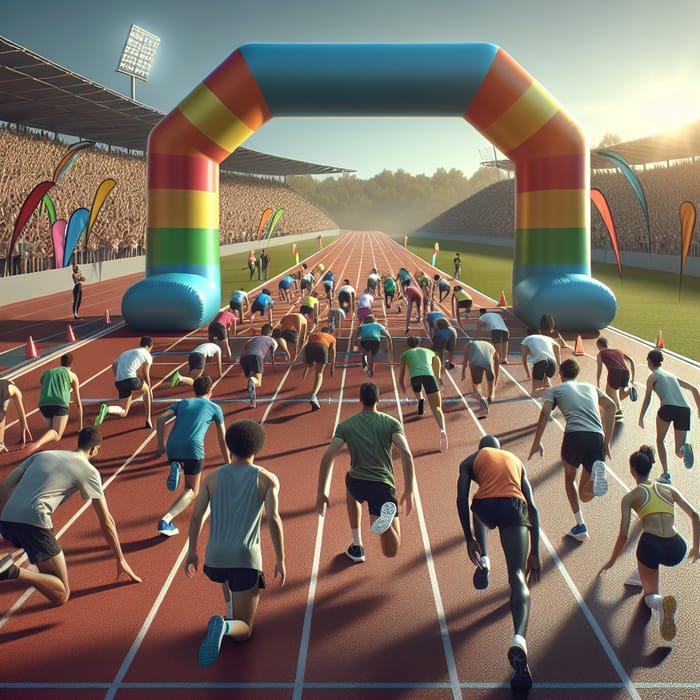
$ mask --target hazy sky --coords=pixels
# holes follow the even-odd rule
[[[492,42],[502,47],[532,75],[582,124],[592,146],[597,145],[606,132],[615,132],[624,140],[645,136],[700,118],[698,27],[700,23],[699,0],[637,0],[633,3],[610,0],[589,0],[585,3],[564,0],[342,0],[109,0],[0,0],[0,34],[64,67],[116,91],[130,95],[130,78],[114,71],[132,22],[162,38],[149,83],[137,82],[136,99],[166,113],[240,45],[255,42]],[[471,175],[479,166],[478,148],[489,145],[468,123],[460,119],[360,119],[272,119],[243,145],[249,148],[276,155],[357,170],[358,177],[368,178],[384,169],[431,174],[439,167],[460,169]]]

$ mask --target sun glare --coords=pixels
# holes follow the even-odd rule
[[[696,91],[666,86],[650,94],[646,103],[641,105],[639,117],[639,121],[647,125],[647,133],[650,135],[684,125],[700,118],[700,101]]]

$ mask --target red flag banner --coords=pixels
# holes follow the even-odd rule
[[[618,243],[614,221],[606,199],[602,192],[596,188],[591,188],[590,193],[591,199],[599,212],[608,232],[612,247],[615,255],[620,278],[622,277],[621,262]]]

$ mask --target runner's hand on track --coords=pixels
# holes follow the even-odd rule
[[[124,559],[120,559],[117,563],[117,580],[119,579],[122,573],[123,573],[134,582],[141,583],[142,579],[132,570],[128,563]]]
[[[540,441],[540,443],[534,444],[533,445],[528,456],[528,462],[536,453],[543,457],[544,455],[544,450],[542,445]]]
[[[22,430],[22,437],[20,441],[23,449],[26,445],[27,441],[33,441],[33,437],[31,432],[28,427],[27,427]]]
[[[187,578],[191,578],[198,569],[198,555],[195,553],[188,553],[187,557],[184,564],[184,572]]]
[[[481,549],[477,541],[473,537],[467,541],[467,547],[468,555],[472,563],[479,568],[482,568],[481,563],[481,558],[482,554]]]
[[[277,561],[275,565],[275,570],[274,577],[280,579],[280,586],[284,586],[286,579],[286,568],[284,562]]]
[[[414,504],[414,496],[412,491],[408,492],[404,492],[401,498],[401,503],[404,504],[404,510],[406,517],[412,512]]]
[[[530,554],[527,560],[526,571],[526,580],[528,580],[528,576],[533,582],[538,582],[540,577],[540,562],[539,558],[537,554]]]

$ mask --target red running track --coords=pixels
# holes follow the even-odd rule
[[[127,419],[108,418],[101,428],[106,441],[97,461],[127,558],[144,583],[115,582],[115,567],[90,508],[75,497],[59,510],[54,521],[68,562],[73,595],[67,605],[54,609],[37,593],[13,583],[0,584],[0,697],[140,700],[148,698],[340,699],[347,698],[505,698],[511,695],[506,654],[512,635],[504,561],[495,534],[490,541],[493,572],[488,590],[475,591],[455,506],[457,467],[486,431],[496,434],[506,448],[526,459],[539,411],[519,360],[519,339],[526,330],[512,318],[511,364],[504,366],[490,415],[480,418],[458,365],[445,379],[443,390],[450,449],[439,453],[437,425],[428,413],[420,419],[399,394],[396,364],[378,363],[375,380],[382,390],[382,409],[402,420],[415,457],[417,490],[416,511],[402,518],[402,547],[396,559],[384,559],[364,520],[365,564],[352,564],[343,554],[351,540],[345,512],[343,479],[348,463],[346,451],[336,460],[329,513],[322,519],[314,511],[319,462],[338,422],[358,410],[358,387],[366,379],[354,355],[330,377],[326,373],[319,412],[310,413],[311,374],[302,384],[300,362],[267,367],[257,408],[250,410],[239,365],[226,363],[213,397],[221,402],[227,422],[251,416],[266,426],[267,445],[257,461],[280,476],[288,576],[284,589],[272,578],[272,549],[265,529],[263,547],[269,586],[263,593],[253,640],[240,646],[225,639],[219,660],[207,671],[197,666],[197,651],[210,615],[224,612],[220,589],[201,574],[188,581],[182,572],[189,512],[177,520],[181,535],[167,539],[156,534],[157,522],[173,500],[165,485],[167,463],[154,459],[154,432],[144,429],[143,408],[136,403]],[[544,434],[545,454],[527,465],[541,517],[542,580],[533,587],[528,646],[534,681],[531,698],[697,698],[700,694],[697,659],[700,607],[698,569],[687,563],[662,573],[662,591],[679,599],[679,634],[673,643],[662,642],[637,590],[622,585],[634,565],[634,541],[613,570],[598,578],[596,574],[611,552],[618,526],[620,498],[633,484],[626,467],[628,455],[643,442],[654,442],[653,427],[644,432],[636,426],[638,405],[625,404],[626,420],[615,429],[609,493],[584,508],[592,539],[581,545],[562,537],[572,524],[558,457],[562,425],[555,419]],[[73,325],[79,340],[71,345],[86,407],[86,422],[92,422],[100,400],[116,397],[110,367],[113,358],[138,341],[114,316],[121,294],[134,278],[87,286],[81,320]],[[41,343],[42,357],[11,370],[24,394],[34,436],[43,430],[36,408],[40,373],[63,349],[56,343],[70,320],[70,291],[61,296],[0,308],[0,351],[14,346],[21,353],[26,336],[57,338]],[[432,268],[381,234],[366,233],[345,236],[309,259],[333,269],[338,281],[346,277],[360,290],[370,269]],[[187,392],[169,389],[168,379],[206,332],[201,330],[183,337],[155,336],[154,414]],[[403,349],[404,316],[376,301],[375,313],[395,337],[395,361]],[[637,359],[639,383],[646,379],[646,346],[610,330],[611,342]],[[700,503],[696,476],[672,458],[673,480],[693,503]],[[595,381],[595,341],[585,338],[586,355],[579,358],[584,380]],[[671,357],[665,365],[690,381],[699,381],[697,369]],[[0,476],[4,477],[23,455],[16,448],[0,457]],[[73,449],[78,426],[73,418],[59,448]],[[210,430],[207,469],[215,468],[218,449]],[[15,443],[19,432],[11,408],[6,442]],[[339,352],[346,352],[351,324],[347,320],[340,334]],[[275,320],[291,310],[291,305],[275,301]],[[496,304],[474,291],[475,307]],[[690,525],[679,516],[678,529],[687,539]],[[112,326],[103,324],[104,308],[112,309]],[[244,340],[245,327],[234,342],[234,356]],[[412,323],[410,332],[425,335],[422,325]]]

